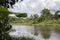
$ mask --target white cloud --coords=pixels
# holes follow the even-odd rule
[[[24,12],[28,13],[28,15],[31,15],[32,13],[32,15],[37,13],[38,15],[43,8],[47,8],[51,10],[51,12],[53,12],[57,10],[60,10],[60,0],[25,0],[21,1],[19,0],[18,2],[13,5],[13,9],[10,8],[10,11],[19,12],[25,13]]]
[[[30,5],[31,8],[36,8],[36,7],[35,3],[31,4]]]

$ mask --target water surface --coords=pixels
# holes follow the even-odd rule
[[[27,37],[34,38],[36,40],[45,40],[42,35],[41,32],[40,27],[28,26],[23,26],[17,25],[13,25],[12,28],[12,29],[16,31],[12,31],[8,34],[10,34],[10,36],[15,37],[24,37],[22,36]],[[56,31],[51,31],[50,33],[50,37],[46,40],[60,40],[60,33],[54,32]],[[47,31],[47,33],[48,33],[48,32]],[[35,34],[36,34],[36,35],[35,36]]]

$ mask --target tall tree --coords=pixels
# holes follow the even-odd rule
[[[40,17],[38,21],[41,21],[39,22],[46,20],[51,20],[53,17],[53,15],[51,14],[49,9],[45,9],[45,7],[41,12],[42,15]]]
[[[45,14],[47,15],[50,14],[50,10],[45,8],[41,11],[42,15],[46,15]]]

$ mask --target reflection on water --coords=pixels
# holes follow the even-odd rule
[[[42,31],[41,32],[40,27],[28,26],[23,26],[17,25],[13,25],[12,29],[17,31],[13,31],[9,33],[11,35],[9,36],[16,37],[24,37],[22,36],[26,37],[33,38],[36,40],[45,40],[43,37],[42,33],[41,35]],[[49,35],[50,37],[46,39],[49,40],[60,40],[60,34],[54,31],[51,31]],[[43,32],[43,34],[47,33],[49,32]],[[47,36],[46,34],[45,36]]]
[[[50,36],[49,40],[60,40],[60,34],[54,31],[51,31],[51,38]]]

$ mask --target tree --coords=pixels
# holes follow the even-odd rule
[[[34,19],[38,18],[40,16],[37,14],[35,14],[33,15]]]
[[[38,14],[34,14],[33,17],[33,21],[34,19],[33,24],[38,23],[38,19],[39,15]]]
[[[41,21],[47,20],[51,20],[53,17],[53,15],[51,14],[49,9],[44,9],[41,11],[42,15],[40,16],[38,21],[43,22]]]
[[[3,7],[9,8],[9,3],[11,6],[15,4],[15,0],[10,0],[12,1],[8,0],[0,0],[0,6],[5,6]],[[17,0],[17,1],[18,1],[19,0]]]
[[[42,15],[46,15],[45,14],[47,15],[50,14],[50,10],[45,8],[41,11]]]
[[[8,33],[9,33],[9,31],[11,28],[12,27],[9,23],[9,19],[8,15],[12,13],[10,12],[5,8],[0,7],[0,40],[9,40],[10,38],[8,37],[10,37]]]

